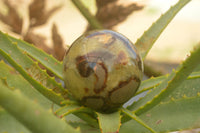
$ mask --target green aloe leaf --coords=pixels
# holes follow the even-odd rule
[[[200,105],[199,107],[200,101],[200,93],[199,93],[195,95],[197,96],[191,97],[183,97],[180,99],[176,99],[178,100],[170,99],[172,100],[166,102],[162,102],[150,110],[138,116],[141,119],[152,128],[156,130],[158,132],[163,132],[178,131],[190,129],[200,128],[200,113],[199,115],[200,109]],[[140,125],[136,122],[132,120],[131,121],[124,123],[120,129],[120,133],[127,133],[131,132],[142,133],[151,133],[147,129]],[[195,87],[192,84],[191,87]],[[198,81],[199,86],[200,82]]]
[[[191,1],[192,0],[179,0],[179,2],[175,5],[173,6],[164,14],[142,35],[136,42],[135,44],[137,48],[141,53],[142,58],[144,59],[155,42],[162,32],[167,26],[170,22],[175,16],[187,3]]]
[[[45,110],[40,106],[34,102],[30,100],[23,95],[21,94],[19,90],[12,91],[7,85],[6,80],[1,79],[0,82],[0,105],[8,112],[24,125],[31,131],[33,132],[46,133],[57,133],[55,132],[62,133],[67,133],[65,132],[72,133],[77,133],[80,131],[76,130],[66,123],[55,116],[50,112]]]
[[[92,113],[92,110],[83,106],[75,105],[67,105],[65,106],[64,106],[55,111],[55,115],[56,115],[62,118],[63,117],[68,115],[72,113],[82,112],[91,113]]]
[[[165,101],[171,98],[175,98],[176,99],[181,98],[185,96],[190,97],[196,95],[199,91],[200,93],[200,90],[198,88],[198,83],[200,79],[200,72],[193,72],[176,90],[169,95],[169,97],[165,98]],[[159,85],[166,77],[167,79],[167,75],[163,76],[162,76],[154,78],[148,79],[142,82],[142,83],[136,94],[137,95],[142,93],[143,92],[151,90],[155,87]],[[191,86],[192,83],[193,88],[189,87]]]
[[[90,126],[97,128],[100,126],[98,126],[98,122],[93,116],[92,118],[91,114],[79,112],[77,112],[73,113],[81,119],[88,123]]]
[[[7,83],[9,87],[14,88],[20,89],[21,93],[25,95],[30,99],[33,100],[39,104],[46,109],[49,109],[54,110],[58,108],[60,108],[59,107],[55,105],[48,99],[40,93],[29,84],[17,71],[10,66],[6,64],[2,61],[0,61],[0,78],[5,78],[7,79]],[[84,112],[90,112],[88,111],[83,109],[83,110],[79,110],[79,112],[77,111],[78,114],[75,114],[77,112],[75,110],[73,113],[76,115],[85,120],[95,127],[98,127],[97,121],[89,115],[81,113],[80,113],[81,111]],[[2,122],[6,122],[4,121],[4,117],[6,117],[11,118],[6,120],[8,126],[4,126],[6,125],[5,124],[1,125],[1,129],[5,131],[12,132],[13,129],[11,128],[10,127],[13,124],[12,118],[9,117],[13,117],[11,116],[7,116],[10,114],[4,113],[2,113],[0,117],[0,123]],[[15,128],[14,124],[12,127],[16,129],[20,129],[16,131],[20,131],[22,126],[20,124],[16,123],[16,128]],[[75,102],[73,101],[63,101],[62,104],[75,104]],[[66,119],[69,121],[70,121],[74,118],[67,117]],[[64,112],[61,113],[68,113],[63,111],[65,110],[59,109]],[[71,109],[75,106],[71,105],[73,106],[68,108],[72,108]],[[9,126],[9,129],[11,130],[5,130],[8,129],[8,127]],[[2,116],[5,114],[6,116]],[[72,110],[71,110],[69,111],[74,111]],[[80,109],[80,106],[79,107]]]
[[[152,89],[158,85],[165,79],[169,76],[167,75],[163,75],[165,76],[155,77],[157,78],[153,77],[152,78],[142,81],[142,82],[136,94],[137,95],[143,92],[148,91]],[[200,78],[200,72],[192,72],[194,73],[190,74],[189,78],[188,76],[186,83],[187,82],[191,80],[191,79]],[[184,85],[185,83],[185,82],[183,83]],[[181,87],[183,86],[182,84]]]
[[[71,105],[66,105],[60,108],[54,112],[55,115],[61,118],[62,118],[69,115],[69,114],[73,114],[86,121],[90,126],[98,128],[98,124],[96,119],[94,115],[94,111],[89,108],[86,107],[73,104]]]
[[[0,133],[31,133],[28,129],[17,120],[14,118],[7,112],[0,107]]]
[[[136,95],[148,90],[150,90],[154,87],[160,83],[165,79],[167,78],[167,75],[163,75],[165,76],[155,77],[157,78],[153,77],[152,78],[142,81],[142,82],[137,92],[136,91]]]
[[[61,79],[63,78],[62,71],[62,67],[63,69],[62,63],[57,60],[51,55],[49,55],[40,49],[39,49],[28,43],[22,40],[14,38],[14,37],[7,35],[7,37],[13,42],[11,43],[16,43],[19,48],[24,51],[33,58],[39,62],[54,74]]]
[[[23,95],[26,95],[30,99],[35,101],[42,106],[47,109],[51,109],[52,107],[53,102],[52,102],[40,93],[34,88],[29,83],[29,82],[22,77],[17,71],[7,64],[2,61],[0,61],[0,78],[5,78],[7,81],[8,86],[12,88],[12,87],[15,88],[20,89],[21,93],[23,93]]]
[[[100,133],[100,130],[97,128],[90,126],[87,124],[83,122],[70,122],[69,124],[75,128],[80,128],[81,132],[82,133]]]
[[[49,76],[46,72],[46,71],[40,69],[40,67],[33,60],[28,57],[26,52],[22,52],[19,48],[17,43],[15,41],[14,43],[9,40],[8,36],[0,32],[0,54],[24,77],[28,82],[42,94],[49,99],[55,103],[59,105],[63,103],[62,102],[68,98],[68,92],[62,87],[60,83],[58,84],[55,80],[54,78],[50,77]],[[93,125],[97,125],[96,120],[89,115],[87,114],[80,113],[76,113],[75,115],[84,120],[90,123],[93,123]]]
[[[145,121],[143,121],[133,113],[130,111],[124,108],[121,109],[123,113],[124,113],[132,119],[147,129],[151,132],[154,133],[155,133],[157,132],[146,124],[143,122]]]
[[[66,96],[67,97],[65,89],[59,84],[55,81],[55,79],[51,77],[44,71],[39,67],[37,63],[36,63],[26,55],[26,53],[21,51],[18,47],[16,43],[12,43],[8,38],[6,35],[1,32],[0,33],[0,54],[22,75],[25,79],[29,81],[30,85],[31,84],[39,91],[44,95],[50,99],[54,102],[58,104],[60,104],[60,102],[64,100],[64,96]],[[63,94],[63,98],[61,95],[60,92],[61,93]],[[59,91],[57,94],[56,91]]]
[[[109,114],[104,114],[97,112],[99,122],[99,126],[101,131],[101,133],[110,133],[119,132],[120,124],[121,126],[121,120],[120,122],[121,118],[120,113],[122,111],[116,111],[116,112]]]
[[[19,89],[21,93],[30,99],[36,102],[42,106],[43,108],[48,109],[48,110],[52,108],[52,102],[45,97],[41,94],[28,83],[17,71],[7,64],[2,61],[0,61],[0,78],[5,78],[7,81],[7,85],[11,88],[15,88]],[[0,133],[8,132],[9,133],[17,133],[21,132],[26,133],[30,133],[30,131],[23,125],[13,117],[7,112],[5,110],[1,109],[1,105],[0,108]],[[55,106],[54,104],[54,108],[58,108]]]
[[[200,84],[200,77],[196,78],[189,78],[183,82],[180,86],[176,88],[177,89],[173,91],[169,96],[162,100],[162,102],[166,102],[174,99],[175,100],[176,100],[186,97],[188,98],[193,97],[200,93],[199,82]]]
[[[197,46],[188,58],[184,61],[182,65],[180,65],[177,71],[173,71],[165,80],[151,91],[143,98],[133,104],[129,109],[133,110],[134,112],[138,115],[152,108],[160,102],[165,98],[169,96],[172,92],[176,90],[179,85],[181,85],[181,84],[199,64],[200,52],[200,45],[197,45]]]
[[[78,9],[87,20],[91,26],[92,27],[95,29],[103,29],[103,27],[99,21],[98,23],[98,21],[89,11],[82,3],[80,0],[71,0],[73,3]]]

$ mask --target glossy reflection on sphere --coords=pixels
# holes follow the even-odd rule
[[[66,87],[71,93],[74,97],[84,105],[94,109],[101,112],[113,112],[124,103],[126,102],[134,95],[138,88],[142,79],[143,65],[140,57],[137,50],[134,46],[127,38],[120,34],[116,32],[109,30],[99,30],[95,31],[92,31],[85,34],[78,38],[71,46],[67,52],[64,59],[64,80]]]

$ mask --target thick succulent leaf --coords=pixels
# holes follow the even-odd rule
[[[154,87],[160,83],[165,79],[167,78],[167,75],[164,76],[156,77],[157,78],[153,77],[152,78],[142,81],[142,82],[137,92],[136,91],[136,95],[148,90],[152,89]]]
[[[193,72],[177,89],[173,92],[172,93],[169,97],[165,98],[165,100],[172,98],[177,98],[175,99],[181,98],[186,95],[191,96],[195,95],[199,91],[195,89],[198,85],[198,82],[195,81],[200,79],[200,72]],[[130,107],[132,106],[134,106],[130,104],[132,103],[134,104],[135,103],[131,101],[137,101],[137,99],[139,99],[143,97],[151,90],[157,86],[162,83],[162,81],[168,77],[168,75],[164,75],[164,76],[157,77],[155,78],[151,78],[143,81],[140,86],[133,99],[129,101],[129,104],[127,103]],[[190,83],[195,84],[197,84],[197,85],[194,89],[193,87],[193,91],[191,91],[190,87]],[[189,95],[186,94],[191,94]]]
[[[45,96],[55,103],[60,105],[61,101],[65,100],[59,95],[61,94],[57,94],[50,89],[46,88],[43,86],[42,85],[40,82],[38,82],[27,73],[26,72],[24,69],[13,60],[12,61],[12,57],[11,59],[10,56],[0,49],[0,54],[4,56],[4,59],[5,57],[7,61],[14,66],[17,71],[18,69],[18,73],[19,71],[23,77],[28,80],[30,84],[31,83],[33,87],[34,87]]]
[[[12,43],[8,38],[6,35],[1,32],[0,33],[0,54],[17,70],[25,79],[29,81],[30,85],[31,84],[39,91],[44,95],[53,101],[58,104],[60,104],[60,102],[64,100],[62,96],[61,98],[61,95],[53,91],[57,91],[62,92],[62,94],[66,96],[66,92],[62,86],[56,82],[54,78],[50,77],[47,73],[40,68],[37,63],[36,63],[26,55],[26,53],[21,51],[18,47],[16,43]]]
[[[185,96],[190,97],[197,94],[200,90],[198,88],[199,84],[198,83],[200,79],[200,71],[196,72],[194,72],[191,74],[190,75],[187,79],[188,80],[186,80],[173,92],[172,93],[169,97],[165,98],[165,100],[172,98],[179,99],[177,98],[181,98]],[[139,88],[137,93],[136,94],[137,96],[142,93],[146,91],[152,90],[153,88],[157,86],[161,83],[163,83],[161,82],[169,76],[167,75],[163,76],[162,76],[154,78],[148,79],[142,82],[142,83]],[[191,92],[191,84],[195,84],[193,85],[192,85],[193,87]],[[143,97],[142,95],[141,97]]]
[[[92,27],[95,29],[102,29],[103,27],[98,21],[89,11],[82,3],[80,0],[71,0],[73,3],[78,9],[87,20],[91,26]]]
[[[200,128],[200,105],[199,107],[200,101],[200,94],[196,94],[196,96],[190,98],[186,97],[176,100],[171,99],[171,100],[167,102],[163,102],[159,104],[150,110],[138,116],[143,120],[143,121],[158,132],[159,132],[179,131],[189,129]],[[120,129],[120,133],[151,133],[147,129],[135,122],[136,121],[131,120],[130,122],[124,123]]]
[[[47,109],[51,109],[53,103],[45,97],[30,85],[27,80],[24,79],[17,71],[7,64],[2,61],[0,61],[0,78],[6,78],[8,86],[12,88],[13,87],[19,89],[20,89],[21,93],[22,93],[28,97],[30,99],[35,101],[43,107]]]
[[[128,108],[134,111],[137,115],[144,113],[146,111],[147,111],[152,108],[160,102],[165,98],[169,96],[172,92],[174,92],[177,88],[189,75],[199,64],[200,52],[200,45],[198,45],[188,58],[184,61],[182,65],[180,65],[177,71],[173,71],[165,80],[151,91],[143,98],[136,102],[131,106]]]
[[[164,75],[164,76],[157,77],[153,77],[149,79],[142,81],[142,82],[136,94],[137,95],[143,92],[148,91],[152,89],[156,86],[160,84],[162,81],[168,77],[168,75]],[[191,74],[190,75],[187,79],[187,81],[191,79],[198,78],[200,78],[200,71],[196,72],[194,72]]]
[[[100,130],[98,128],[92,127],[87,124],[83,122],[70,122],[72,123],[68,123],[75,128],[80,128],[81,132],[82,133],[100,133]]]
[[[123,108],[121,109],[123,113],[124,113],[128,116],[139,124],[141,125],[150,131],[150,132],[155,133],[157,132],[146,124],[145,125],[144,120],[143,122],[140,118],[130,111],[124,108]]]
[[[55,115],[56,115],[62,118],[63,117],[68,115],[72,113],[82,112],[91,113],[92,111],[92,110],[83,106],[75,105],[71,104],[73,105],[67,105],[60,108],[56,111],[55,110]]]
[[[98,122],[93,116],[92,118],[91,114],[84,113],[80,112],[75,112],[74,114],[80,118],[81,119],[88,123],[90,126],[97,128],[100,126],[98,126]]]
[[[135,44],[137,48],[141,53],[142,58],[144,59],[155,42],[162,32],[167,26],[170,22],[175,16],[187,3],[191,1],[192,0],[179,0],[179,2],[175,5],[173,6],[164,14],[145,32],[144,33],[136,42]]]
[[[34,87],[42,94],[49,99],[55,103],[60,105],[62,101],[63,101],[68,98],[68,95],[67,90],[64,89],[61,85],[56,82],[54,78],[50,77],[49,76],[46,72],[46,71],[41,70],[39,66],[31,59],[26,55],[26,52],[21,52],[23,51],[18,48],[18,44],[16,42],[12,43],[9,39],[8,36],[0,32],[0,53],[16,70]],[[92,125],[97,125],[95,120],[90,115],[81,113],[76,113],[75,115],[84,120],[90,123],[95,123]],[[62,93],[62,97],[61,95]]]
[[[8,113],[5,110],[1,109],[0,110],[0,133],[21,133],[19,132],[24,133],[31,133],[27,128],[14,118]]]
[[[7,35],[7,37],[13,42],[11,43],[16,43],[20,49],[22,49],[24,51],[33,58],[39,62],[54,74],[61,79],[63,78],[62,73],[63,69],[62,71],[63,66],[62,68],[62,63],[57,60],[51,55],[49,55],[40,49],[39,49],[28,43],[22,40],[14,38],[14,37]]]
[[[175,100],[187,97],[190,98],[188,97],[193,97],[200,93],[200,77],[196,78],[190,78],[186,80],[173,92],[167,97],[166,98],[162,100],[162,102],[166,102],[174,99]]]
[[[33,100],[39,104],[44,108],[54,110],[59,108],[58,106],[54,105],[53,104],[50,100],[45,97],[35,89],[14,69],[2,61],[0,63],[0,78],[5,78],[7,79],[7,83],[9,87],[13,87],[19,89],[20,89],[21,93],[25,95],[30,99]],[[1,125],[1,127],[0,129],[4,130],[11,131],[15,129],[20,129],[17,131],[24,131],[20,128],[24,126],[22,126],[18,123],[15,124],[17,125],[13,125],[13,121],[11,120],[14,118],[9,118],[12,116],[7,116],[9,114],[5,113],[2,113],[0,117],[0,123],[2,122],[6,122],[7,124],[0,125]],[[67,111],[62,109],[62,108],[59,109],[60,113],[64,113],[62,114],[69,113],[74,113],[79,111],[79,114],[76,115],[78,116],[91,123],[93,123],[89,125],[95,125],[93,126],[98,127],[97,121],[93,118],[92,119],[90,115],[80,114],[80,112],[89,112],[89,111],[84,109],[76,111],[75,110],[75,105],[71,107],[69,107],[69,112],[64,112]],[[69,121],[81,121],[74,118],[76,116],[70,115],[74,117],[67,116],[66,119]],[[74,104],[76,103],[73,101],[63,101],[62,104]],[[7,121],[3,121],[5,117],[7,118],[8,117]],[[8,128],[9,125],[10,130],[7,130]],[[72,108],[74,107],[74,111]],[[2,115],[7,115],[5,116]],[[11,133],[13,133],[12,131]],[[79,107],[80,109],[80,106]],[[8,126],[5,126],[6,125]],[[14,128],[11,128],[12,127]]]
[[[12,88],[16,88],[20,89],[21,93],[30,99],[36,102],[46,109],[51,109],[52,107],[52,102],[45,97],[41,94],[28,83],[18,72],[7,64],[2,61],[0,61],[0,78],[6,78],[7,80],[7,85]],[[11,133],[17,133],[21,132],[26,133],[30,133],[30,131],[26,128],[18,121],[14,118],[8,113],[0,107],[0,133],[6,132]],[[55,104],[53,108],[57,108]]]
[[[67,105],[60,108],[54,112],[54,114],[61,118],[66,116],[70,116],[68,115],[73,114],[77,116],[87,122],[90,126],[98,128],[98,123],[95,116],[94,115],[94,111],[92,109],[82,106],[81,106],[74,104],[70,104],[72,105]],[[70,119],[66,118],[67,121]]]
[[[0,105],[8,112],[19,121],[24,125],[31,131],[33,132],[46,133],[57,133],[55,132],[62,133],[67,133],[65,132],[72,133],[76,133],[81,132],[73,128],[69,125],[63,121],[52,114],[51,112],[47,111],[36,103],[36,102],[30,100],[23,95],[21,93],[19,90],[12,91],[7,85],[6,80],[1,79],[0,82]]]
[[[121,126],[121,120],[120,122],[121,118],[120,113],[122,111],[116,111],[116,112],[109,114],[105,114],[99,113],[97,112],[99,122],[99,126],[101,131],[101,133],[112,133],[119,132],[120,124]]]

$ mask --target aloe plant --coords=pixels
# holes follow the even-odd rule
[[[46,69],[50,71],[61,81],[63,80],[63,66],[61,62],[30,44],[22,40],[17,39],[0,31],[0,55],[4,58],[0,62],[0,132],[19,133],[19,132],[28,133],[32,132],[43,133],[77,133],[112,133],[116,132],[123,133],[142,133],[179,131],[189,129],[200,128],[200,105],[200,90],[199,86],[200,78],[199,64],[200,52],[200,44],[197,45],[186,60],[175,70],[171,74],[149,79],[143,81],[138,91],[134,96],[140,96],[141,93],[148,92],[145,96],[125,108],[121,107],[116,112],[108,114],[97,112],[92,109],[83,106],[73,99],[68,90],[64,88],[62,84],[57,82],[54,77],[49,76],[46,71],[40,68],[38,64],[42,64]],[[143,61],[154,43],[165,28],[174,17],[190,0],[180,0],[177,4],[172,7],[155,22],[136,42],[136,46],[141,53]],[[98,24],[96,28],[101,28]],[[94,26],[95,29],[95,24],[91,24]]]

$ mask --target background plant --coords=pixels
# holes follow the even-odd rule
[[[117,112],[110,114],[102,114],[85,107],[81,106],[75,101],[71,97],[67,90],[64,89],[62,85],[55,80],[55,78],[62,80],[62,62],[57,60],[62,60],[64,51],[64,45],[55,25],[52,26],[52,39],[54,43],[54,48],[50,49],[47,45],[42,43],[42,37],[38,36],[31,32],[34,27],[44,24],[55,10],[59,9],[61,6],[56,7],[47,12],[43,11],[45,6],[44,1],[39,1],[35,0],[29,7],[30,25],[26,32],[22,34],[22,19],[14,8],[8,1],[4,0],[5,5],[10,9],[7,15],[0,14],[1,20],[8,24],[13,32],[21,34],[25,40],[35,44],[47,52],[47,54],[26,42],[15,38],[2,32],[0,34],[0,54],[11,66],[2,61],[0,63],[0,92],[0,127],[0,132],[91,132],[101,132],[105,133],[112,132],[162,132],[175,131],[195,128],[199,128],[200,124],[200,115],[199,98],[200,94],[199,85],[199,67],[200,48],[199,43],[194,49],[190,56],[175,70],[171,74],[162,76],[157,78],[153,78],[143,81],[136,96],[144,92],[148,91],[147,95],[126,108],[120,108]],[[131,12],[142,8],[135,5],[131,4],[126,7],[117,4],[117,0],[109,1],[97,1],[98,12],[95,17],[89,12],[79,0],[72,0],[88,21],[89,23],[87,30],[99,28],[113,28],[113,26],[124,20]],[[136,45],[144,59],[156,40],[164,29],[182,7],[187,4],[190,0],[180,0],[176,5],[172,7],[163,15],[137,40]],[[101,10],[109,10],[112,6],[117,10],[109,13],[117,16],[110,17],[104,16]],[[9,21],[9,17],[15,18],[20,21]],[[37,15],[36,11],[39,11],[42,19]],[[115,21],[114,17],[119,17],[119,21]],[[14,22],[17,22],[18,28],[16,28]],[[41,69],[41,65],[45,68],[46,70]],[[32,39],[27,40],[28,36]],[[51,57],[49,54],[55,55]],[[49,74],[45,71],[48,70]]]

